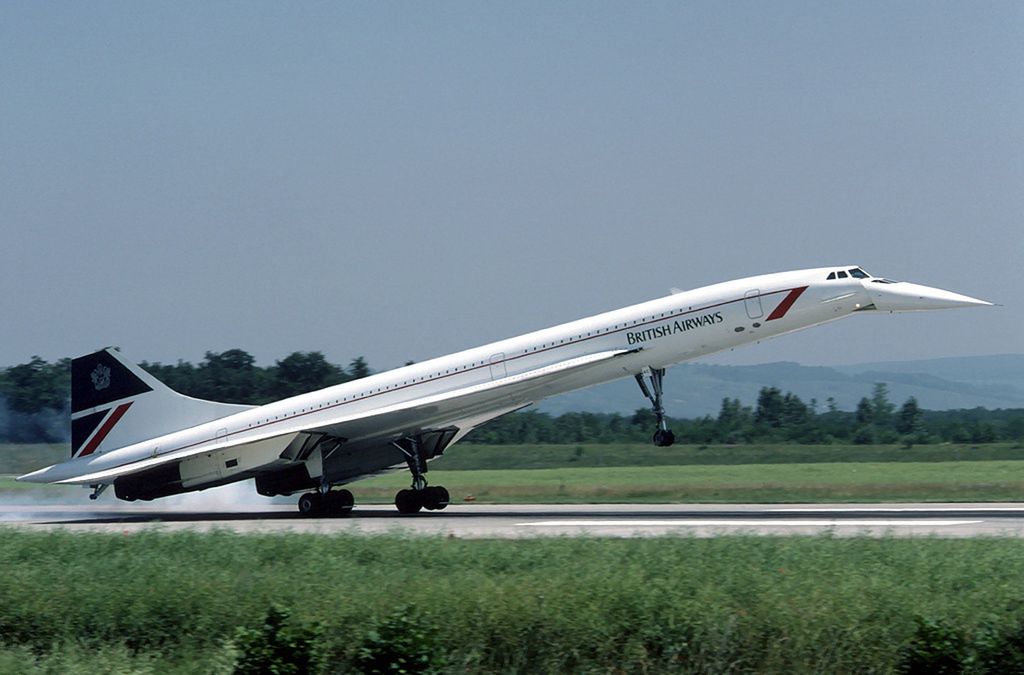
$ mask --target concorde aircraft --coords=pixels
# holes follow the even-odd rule
[[[992,305],[985,301],[939,289],[873,277],[857,266],[839,266],[768,274],[720,283],[626,307],[257,407],[204,401],[178,394],[110,347],[72,361],[72,459],[20,477],[22,481],[89,485],[94,500],[111,484],[120,500],[148,500],[254,478],[257,492],[266,496],[300,494],[298,510],[305,515],[343,514],[353,510],[354,496],[340,486],[366,476],[406,466],[412,475],[411,488],[398,491],[394,503],[401,514],[444,509],[450,501],[446,488],[427,485],[428,463],[479,425],[554,395],[624,377],[634,377],[657,418],[652,441],[659,446],[672,446],[675,437],[666,424],[663,402],[665,367],[859,313],[925,310]]]

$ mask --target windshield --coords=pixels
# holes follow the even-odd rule
[[[865,272],[865,271],[858,267],[848,270],[851,277],[855,278],[860,279],[870,278],[870,275]]]

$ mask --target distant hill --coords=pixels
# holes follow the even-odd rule
[[[1024,408],[1024,354],[871,363],[833,367],[805,366],[790,361],[748,366],[684,364],[671,369],[666,380],[666,409],[671,416],[692,417],[717,414],[722,398],[739,398],[745,405],[754,405],[760,388],[770,386],[795,393],[806,402],[816,398],[821,411],[828,397],[833,397],[841,409],[852,410],[861,397],[870,396],[874,382],[884,382],[889,386],[891,400],[898,405],[913,395],[923,408],[937,410],[983,407],[990,408]],[[623,380],[543,401],[537,409],[553,414],[575,411],[630,413],[646,404],[633,380]]]

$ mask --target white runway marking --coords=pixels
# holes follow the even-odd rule
[[[996,511],[1003,512],[1024,512],[1024,507],[988,506],[971,506],[931,507],[894,507],[881,505],[872,507],[854,507],[846,508],[842,507],[792,508],[776,508],[766,509],[767,511],[783,513],[801,513],[805,512],[820,513],[824,511],[838,513],[876,512],[880,511],[889,512],[941,513],[948,512],[963,512],[967,511],[988,512]]]
[[[957,526],[975,524],[985,522],[980,520],[964,520],[906,519],[892,520],[870,519],[859,520],[839,519],[760,520],[714,519],[641,520],[627,520],[561,520],[526,522],[517,523],[518,527],[590,527],[594,526],[625,527],[631,526],[638,527],[731,526],[767,527],[774,526],[859,526],[863,527],[896,526]]]

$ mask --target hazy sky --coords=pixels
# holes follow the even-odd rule
[[[877,275],[929,284],[1002,303],[1004,307],[911,315],[857,317],[717,358],[726,364],[792,360],[811,365],[1024,351],[1024,2],[509,3],[33,2],[0,3],[0,365],[77,355],[113,343],[137,360],[201,360],[204,351],[243,347],[265,365],[296,350],[319,350],[338,363],[362,354],[379,370],[663,295],[671,287],[687,288],[764,272],[856,262]]]

